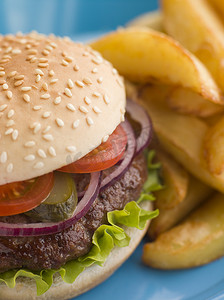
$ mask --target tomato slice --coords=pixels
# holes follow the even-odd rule
[[[36,207],[47,198],[53,187],[54,181],[54,177],[53,172],[30,180],[28,180],[19,182],[15,182],[0,186],[0,216],[7,216],[14,215],[28,211]]]
[[[59,171],[71,173],[87,173],[94,172],[106,169],[116,164],[120,160],[124,153],[126,148],[127,140],[127,136],[125,131],[120,124],[115,130],[109,137],[108,140],[82,158],[75,162],[63,167],[59,169]]]

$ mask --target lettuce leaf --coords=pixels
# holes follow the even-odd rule
[[[89,253],[75,260],[70,261],[60,268],[56,270],[43,270],[39,272],[33,272],[26,269],[15,270],[11,270],[0,274],[0,283],[3,282],[10,288],[14,288],[16,284],[16,280],[19,276],[31,278],[35,280],[37,289],[37,296],[44,294],[51,286],[53,282],[54,273],[59,273],[64,281],[67,283],[73,283],[79,274],[88,267],[94,264],[103,265],[108,255],[115,246],[120,247],[124,247],[129,245],[130,238],[121,226],[127,226],[142,229],[145,227],[147,221],[154,218],[159,214],[158,210],[152,211],[146,211],[139,206],[139,203],[146,200],[148,201],[154,200],[154,196],[150,193],[163,187],[159,184],[158,170],[160,166],[159,164],[153,164],[152,161],[155,154],[154,151],[150,151],[148,155],[148,178],[144,186],[143,191],[137,202],[134,201],[127,203],[123,210],[116,210],[108,213],[107,215],[108,225],[105,224],[100,226],[95,232],[92,239],[92,247]]]

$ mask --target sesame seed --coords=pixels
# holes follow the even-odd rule
[[[1,66],[0,69],[0,71],[4,71],[5,70],[4,67]]]
[[[50,45],[54,48],[58,47],[57,46],[57,44],[53,42],[52,41]]]
[[[21,52],[21,50],[19,49],[13,49],[12,52],[12,54],[20,54]]]
[[[72,153],[76,151],[76,147],[74,146],[68,146],[67,145],[66,150]]]
[[[43,96],[42,94],[40,98],[43,99],[49,99],[50,98],[50,94],[43,94]]]
[[[0,64],[3,64],[9,62],[9,59],[2,59],[0,62]]]
[[[7,173],[11,173],[13,170],[13,164],[11,162],[7,167]]]
[[[79,106],[79,110],[84,113],[88,113],[88,110],[83,106]]]
[[[54,49],[49,45],[48,44],[45,48],[46,50],[51,51]]]
[[[16,77],[15,75],[15,80],[19,80],[24,79],[25,76],[23,75],[17,75]]]
[[[90,126],[94,124],[94,123],[91,117],[87,117],[86,120],[87,124]]]
[[[34,57],[36,56],[32,55],[28,55],[28,58],[27,56],[26,61],[29,61]]]
[[[70,62],[74,61],[73,60],[73,58],[68,56],[66,56],[65,59],[65,61]]]
[[[73,88],[74,86],[74,84],[72,80],[70,79],[69,78],[67,83],[69,88]]]
[[[89,97],[87,96],[84,97],[84,101],[88,106],[91,102],[91,101]]]
[[[72,127],[75,129],[79,126],[80,122],[80,121],[78,118],[77,120],[73,122]]]
[[[66,55],[68,54],[64,51],[60,54],[64,57],[68,56]]]
[[[37,54],[39,52],[35,49],[30,49],[26,52],[29,54]]]
[[[6,163],[7,159],[7,152],[3,151],[0,156],[0,162],[2,163]]]
[[[45,81],[45,84],[44,82],[42,86],[43,90],[48,91],[48,85]]]
[[[8,99],[11,99],[13,94],[12,93],[11,91],[7,91],[6,95]]]
[[[76,81],[75,82],[78,87],[84,87],[84,83],[78,80]]]
[[[0,85],[4,85],[2,84],[6,83],[6,80],[0,79]]]
[[[15,112],[12,108],[8,113],[7,117],[10,118],[14,115]]]
[[[19,132],[18,134],[18,130],[15,129],[12,134],[12,138],[14,141],[17,140]]]
[[[40,81],[41,77],[39,74],[36,76],[35,82],[38,83]]]
[[[95,91],[92,95],[95,97],[98,97],[96,98],[100,97],[100,93],[96,92]]]
[[[56,104],[56,105],[60,103],[61,101],[61,97],[59,96],[54,99],[54,104]]]
[[[120,120],[121,122],[125,121],[125,119],[124,115],[121,115]]]
[[[85,84],[90,85],[93,83],[89,78],[84,78],[83,81]]]
[[[51,53],[47,50],[43,50],[42,53],[43,55],[47,56]]]
[[[10,128],[5,131],[5,135],[8,135],[12,133],[13,132],[13,128]]]
[[[30,102],[30,96],[28,94],[24,94],[23,96],[23,100],[28,103]]]
[[[49,66],[49,64],[47,63],[38,63],[38,67],[43,68],[45,68]]]
[[[97,80],[98,83],[102,83],[103,79],[103,77],[99,77]]]
[[[39,123],[37,123],[34,127],[34,134],[36,134],[41,128],[41,124]]]
[[[73,104],[69,103],[65,106],[69,109],[69,110],[74,112],[76,110]]]
[[[64,123],[62,119],[58,118],[55,119],[57,125],[60,127],[63,127],[64,125]]]
[[[31,87],[37,90],[38,90],[38,87],[34,85],[31,85]]]
[[[97,113],[97,114],[103,112],[96,106],[94,106],[93,109],[94,112]]]
[[[64,66],[68,66],[69,63],[65,60],[63,59],[61,64]]]
[[[29,87],[22,87],[21,90],[22,91],[26,92],[31,90],[33,88]]]
[[[39,62],[44,63],[48,62],[48,59],[46,58],[39,58]]]
[[[76,63],[73,68],[74,71],[78,71],[80,69],[78,65]]]
[[[55,74],[53,70],[50,70],[49,72],[49,76],[51,76],[51,77],[55,75],[53,74]]]
[[[11,52],[12,51],[12,47],[8,47],[5,51],[6,54]]]
[[[57,79],[52,79],[50,82],[50,84],[53,84],[57,82],[59,80]]]
[[[94,57],[92,60],[92,62],[98,65],[102,63],[103,61],[103,60],[99,55],[98,57]]]
[[[35,75],[39,75],[43,76],[44,74],[42,70],[38,69],[35,70]]]
[[[106,93],[103,97],[105,103],[107,104],[111,103],[110,102],[109,98]]]
[[[114,67],[112,70],[112,74],[114,75],[118,74],[118,72]]]
[[[52,112],[46,111],[48,112],[44,112],[42,115],[43,118],[47,118],[50,117],[51,113]]]
[[[44,167],[44,163],[42,162],[38,162],[32,167],[35,169],[40,169]]]
[[[17,73],[17,71],[13,71],[8,74],[8,78],[10,78],[16,75]]]
[[[27,142],[23,145],[27,148],[30,148],[34,146],[35,146],[36,143],[33,141],[29,141]]]
[[[43,107],[39,106],[34,106],[33,109],[35,111],[37,111],[41,109]]]
[[[4,111],[7,107],[9,105],[6,104],[4,104],[0,106],[0,112]]]
[[[105,135],[102,139],[102,141],[103,143],[107,141],[109,137],[109,135]]]
[[[52,127],[48,125],[42,132],[43,132],[43,134],[47,133],[51,128]]]
[[[30,63],[33,63],[37,61],[37,57],[33,57],[32,59],[31,57]]]
[[[26,161],[31,161],[35,160],[35,155],[31,154],[24,157],[25,162]]]
[[[16,81],[14,84],[15,87],[17,87],[23,84],[25,82],[22,80],[18,80],[20,81]]]
[[[124,86],[122,80],[118,78],[117,80],[116,80],[120,87],[123,87]]]
[[[72,96],[71,90],[67,88],[65,88],[65,92],[64,90],[65,95],[71,98]]]
[[[3,84],[3,90],[7,90],[8,88],[8,84],[4,83],[6,84]]]
[[[3,55],[2,58],[5,59],[11,59],[12,57],[8,55]]]
[[[92,70],[92,74],[93,72],[94,74],[98,72],[98,70],[99,69],[95,68]]]
[[[44,137],[43,138],[47,141],[53,141],[53,136],[50,134],[46,134],[42,136]]]
[[[13,120],[9,120],[8,122],[7,120],[6,127],[10,127],[14,125],[15,123],[15,121]]]
[[[0,71],[0,75],[1,77],[5,75],[5,72],[4,71]]]
[[[51,156],[55,157],[56,156],[56,152],[54,148],[54,146],[53,148],[52,146],[48,148],[48,151]]]
[[[38,149],[37,151],[38,155],[42,158],[46,158],[47,156],[44,150],[42,149]]]
[[[89,56],[89,52],[85,51],[84,51],[82,55],[88,57]]]

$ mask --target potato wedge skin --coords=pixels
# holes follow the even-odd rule
[[[162,0],[163,23],[165,30],[199,58],[209,70],[220,87],[224,92],[224,67],[223,63],[224,51],[224,42],[223,38],[224,32],[224,27],[212,8],[208,5],[207,1],[201,0]]]
[[[158,235],[170,229],[178,223],[185,217],[194,209],[201,203],[206,199],[213,193],[213,189],[203,183],[191,175],[189,181],[189,186],[187,194],[185,198],[179,203],[175,207],[168,209],[161,208],[160,204],[160,209],[157,204],[157,203],[161,201],[158,196],[156,196],[155,207],[158,207],[159,209],[159,216],[153,220],[149,227],[148,234],[151,239],[157,239]]]
[[[210,172],[207,167],[207,164],[204,159],[203,152],[203,144],[205,136],[209,127],[206,123],[192,116],[182,115],[178,114],[167,107],[164,97],[164,92],[162,91],[162,87],[154,86],[149,86],[143,89],[139,103],[145,107],[152,119],[154,125],[154,129],[164,149],[169,153],[191,173],[197,178],[208,185],[224,193],[224,175],[215,175]]]
[[[145,244],[143,252],[143,262],[148,265],[156,268],[165,269],[173,269],[188,268],[202,265],[210,262],[224,255],[224,194],[217,193],[209,199],[188,217],[184,222],[170,230],[160,235],[155,242]]]
[[[221,119],[217,121],[217,123],[209,128],[205,137],[204,144],[204,150],[205,160],[207,161],[208,165],[210,171],[214,174],[220,175],[224,170],[224,117],[221,117]]]
[[[166,35],[146,28],[131,28],[127,29],[123,29],[105,36],[91,44],[92,47],[102,53],[102,55],[112,63],[124,77],[135,82],[141,83],[158,81],[174,85],[179,85],[190,89],[203,96],[204,98],[216,103],[223,103],[218,87],[203,64],[193,55],[185,49],[178,43]]]
[[[183,201],[186,196],[188,188],[189,178],[188,172],[168,154],[160,149],[156,147],[156,156],[161,164],[161,175],[163,179],[164,183],[164,188],[161,190],[154,193],[156,197],[156,204],[157,208],[166,210],[172,208],[176,206]]]
[[[218,105],[209,101],[207,101],[201,96],[196,93],[191,91],[192,90],[181,88],[174,88],[168,97],[167,100],[169,107],[179,113],[192,115],[195,116],[201,117],[203,118],[210,117],[224,111],[224,107],[220,105]]]

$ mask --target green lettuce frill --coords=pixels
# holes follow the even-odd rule
[[[123,210],[109,212],[107,215],[108,225],[101,225],[95,232],[92,239],[92,247],[89,253],[75,260],[69,261],[62,268],[55,270],[43,270],[39,272],[33,272],[25,269],[15,270],[11,270],[4,273],[0,274],[0,282],[4,282],[9,288],[14,288],[16,284],[16,279],[20,276],[31,278],[35,280],[37,289],[37,295],[39,296],[45,293],[51,286],[53,282],[53,277],[55,273],[59,273],[64,281],[67,283],[73,283],[79,274],[86,268],[94,264],[103,265],[108,255],[115,246],[124,247],[129,245],[130,237],[126,234],[124,229],[120,226],[134,227],[140,229],[144,229],[148,220],[155,218],[158,214],[158,210],[152,211],[146,211],[139,206],[139,203],[146,200],[154,200],[154,196],[150,193],[161,188],[158,176],[158,172],[159,164],[152,164],[152,160],[154,156],[154,151],[150,151],[148,155],[148,178],[144,186],[142,194],[137,202],[133,201],[128,203]]]

